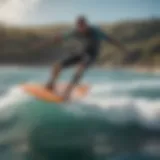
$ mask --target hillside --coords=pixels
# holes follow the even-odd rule
[[[109,34],[118,39],[122,42],[132,51],[130,55],[125,55],[109,44],[103,43],[102,42],[101,55],[97,63],[99,65],[104,66],[108,65],[113,66],[135,65],[156,67],[160,66],[160,19],[152,19],[148,20],[142,20],[128,21],[124,22],[105,25],[106,24],[101,24],[101,28]],[[43,40],[48,39],[54,35],[55,33],[64,31],[70,28],[69,26],[65,25],[33,27],[23,28],[3,27],[5,26],[1,25],[0,30],[0,64],[22,64],[26,65],[33,64],[33,65],[40,64],[48,64],[52,63],[52,61],[65,55],[76,46],[76,43],[73,39],[61,45],[51,45],[36,51],[31,48],[37,43]]]

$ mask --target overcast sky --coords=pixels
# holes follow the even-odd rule
[[[38,24],[50,24],[72,22],[77,15],[83,14],[89,17],[91,21],[96,22],[113,22],[113,21],[137,18],[160,17],[160,0],[0,0],[0,22],[11,24],[25,25]]]

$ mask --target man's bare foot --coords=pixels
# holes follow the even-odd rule
[[[55,88],[53,84],[52,83],[48,83],[44,86],[49,90],[51,91],[55,90]]]

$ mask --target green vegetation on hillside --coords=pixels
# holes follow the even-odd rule
[[[109,44],[103,43],[102,42],[101,55],[97,63],[100,65],[135,65],[156,66],[160,66],[160,19],[149,19],[151,20],[128,21],[120,23],[108,25],[101,25],[101,28],[109,34],[116,38],[122,42],[132,51],[130,55],[125,55],[118,50],[114,47]],[[36,51],[31,48],[37,43],[50,38],[55,34],[66,30],[70,28],[70,26],[64,25],[39,27],[21,28],[5,27],[1,24],[0,31],[0,63],[3,64],[49,64],[53,61],[60,57],[65,55],[67,50],[67,53],[76,46],[74,40],[67,42],[62,45],[51,45]]]

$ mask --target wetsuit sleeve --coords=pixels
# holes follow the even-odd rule
[[[95,32],[98,40],[109,40],[109,39],[108,35],[101,30],[102,29],[96,28],[95,27]]]

